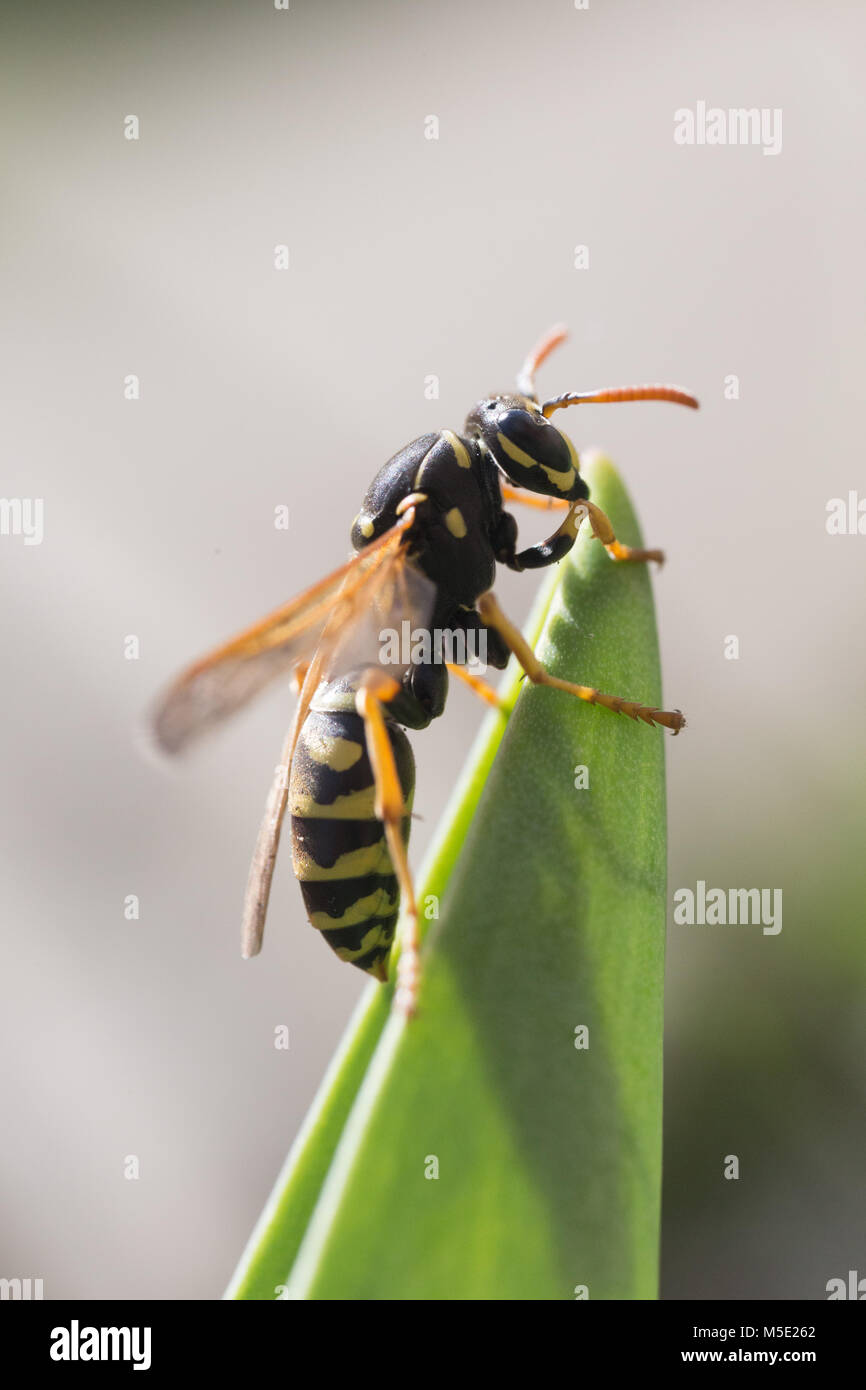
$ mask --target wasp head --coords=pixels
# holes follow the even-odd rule
[[[528,396],[508,393],[488,397],[477,403],[466,419],[466,433],[483,443],[509,481],[536,493],[571,501],[581,500],[588,496],[587,485],[580,476],[577,452],[568,436],[545,417],[540,406]]]

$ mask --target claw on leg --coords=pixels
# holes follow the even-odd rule
[[[664,554],[661,550],[633,548],[625,545],[618,541],[609,518],[597,505],[587,500],[584,504],[594,535],[601,541],[611,558],[616,561],[641,562],[653,561],[660,565],[664,563]]]

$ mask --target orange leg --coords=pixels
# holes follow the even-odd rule
[[[356,707],[365,722],[367,748],[376,786],[375,813],[383,823],[389,852],[400,888],[405,914],[403,931],[400,939],[401,949],[397,967],[397,985],[393,1004],[408,1017],[415,1013],[420,975],[418,914],[415,892],[401,827],[406,813],[401,785],[382,707],[400,691],[399,683],[380,670],[371,670],[363,679],[356,695]]]
[[[484,623],[499,633],[533,683],[546,685],[564,691],[592,704],[599,704],[615,713],[622,713],[651,725],[658,724],[671,729],[676,735],[686,722],[680,711],[665,711],[626,700],[622,697],[607,695],[594,688],[571,683],[551,675],[539,661],[521,633],[503,613],[493,593],[489,592],[481,597],[478,604],[479,613]]]
[[[503,501],[517,503],[539,510],[565,510],[572,504],[565,500],[533,493],[528,490],[514,487],[503,482],[501,486],[501,493]]]
[[[504,710],[508,708],[507,702],[503,700],[492,686],[480,677],[474,675],[463,666],[448,662],[446,667],[450,673],[465,683],[478,697],[491,706]]]
[[[595,503],[585,500],[580,505],[584,508],[595,536],[601,540],[612,559],[619,561],[646,562],[652,560],[659,564],[664,563],[664,552],[657,549],[643,549],[626,546],[616,539],[611,522],[604,512]],[[541,510],[564,510],[572,504],[565,500],[539,495],[502,483],[501,488],[503,501],[517,503]]]
[[[664,554],[661,550],[633,548],[620,543],[616,538],[610,520],[602,510],[590,501],[585,501],[584,505],[594,534],[601,541],[611,558],[618,561],[644,562],[653,561],[661,565],[664,561]]]

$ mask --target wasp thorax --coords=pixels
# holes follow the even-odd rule
[[[570,439],[543,415],[537,403],[524,396],[504,393],[481,400],[468,415],[466,425],[467,433],[482,440],[501,469],[513,483],[537,493],[573,501],[587,497],[588,489],[579,475],[577,453]]]

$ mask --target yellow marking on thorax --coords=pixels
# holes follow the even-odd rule
[[[363,749],[360,743],[337,736],[323,734],[306,726],[302,731],[300,737],[304,747],[312,760],[319,764],[324,765],[336,772],[343,772],[354,766],[362,757]]]
[[[442,435],[447,441],[454,453],[458,464],[461,468],[467,469],[471,469],[471,459],[465,446],[455,432],[448,430],[443,430]]]
[[[363,536],[368,539],[372,537],[374,533],[374,523],[372,519],[362,513],[359,513],[354,523],[358,528]]]
[[[526,468],[540,467],[555,487],[562,492],[568,492],[573,485],[575,480],[575,469],[573,465],[564,471],[556,470],[538,461],[507,439],[503,433],[497,432],[497,440],[500,446],[509,457]],[[572,458],[576,458],[576,453],[570,445]]]
[[[454,507],[446,514],[445,519],[446,525],[450,533],[457,538],[464,538],[467,534],[467,529],[465,521],[459,507]]]

